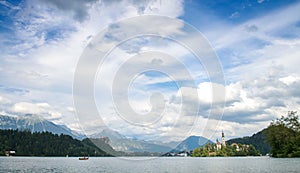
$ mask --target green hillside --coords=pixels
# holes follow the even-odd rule
[[[236,143],[252,145],[262,154],[264,155],[271,152],[270,151],[271,149],[269,144],[267,143],[265,134],[266,129],[263,129],[263,130],[257,133],[250,136],[239,138],[231,139],[227,141],[227,144],[231,145],[232,143]]]
[[[61,134],[62,135],[53,134],[49,132],[36,132],[32,133],[29,131],[7,130],[0,130],[0,155],[4,155],[5,151],[10,150],[16,151],[15,155],[20,156],[64,156],[68,155],[69,156],[110,156],[107,153],[95,146],[89,139],[85,139],[81,141],[76,139],[74,139],[70,136]],[[108,144],[103,141],[102,142],[99,138],[98,143],[99,145],[104,146],[105,150],[113,153],[114,151]]]

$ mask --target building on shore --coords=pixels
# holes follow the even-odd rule
[[[10,151],[5,151],[5,156],[13,156],[17,153],[16,152],[12,150]]]

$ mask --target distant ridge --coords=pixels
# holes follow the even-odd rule
[[[159,152],[157,153],[164,152],[168,152],[173,148],[166,146],[157,144],[147,141],[139,140],[135,139],[131,139],[126,137],[115,131],[108,129],[104,129],[102,132],[89,136],[91,138],[95,138],[108,137],[109,139],[109,143],[113,148],[113,149],[117,151],[130,152]]]

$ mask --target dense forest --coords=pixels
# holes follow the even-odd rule
[[[15,155],[20,156],[81,156],[108,156],[110,155],[100,149],[95,145],[101,145],[101,148],[104,147],[104,149],[110,153],[116,154],[112,148],[104,141],[100,139],[98,139],[92,142],[90,139],[85,139],[81,141],[76,139],[74,139],[70,136],[62,134],[61,135],[53,134],[49,132],[36,132],[13,130],[0,130],[0,155],[4,155],[5,151],[12,150],[16,152]]]
[[[265,129],[264,135],[266,135],[266,141],[270,144],[271,148],[271,149],[270,153],[272,157],[300,157],[300,127],[299,116],[295,113],[298,113],[294,111],[290,111],[286,117],[282,116],[282,117],[273,121],[266,130]]]
[[[248,136],[240,138],[231,139],[226,142],[227,144],[231,145],[232,143],[236,143],[252,145],[263,155],[269,154],[271,149],[269,144],[267,143],[266,138],[266,134],[265,136],[266,129],[263,130],[257,133],[252,135],[253,136]]]

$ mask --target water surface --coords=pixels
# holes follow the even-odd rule
[[[282,158],[256,157],[219,157],[203,158],[181,157],[170,157],[150,158],[146,157],[124,158],[102,157],[91,157],[89,160],[81,161],[74,157],[65,158],[63,157],[0,157],[0,172],[69,172],[82,172],[80,173],[90,172],[154,172],[198,172],[225,173],[234,172],[253,173],[262,172],[283,173],[281,172],[300,173],[300,158]]]

